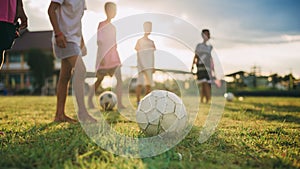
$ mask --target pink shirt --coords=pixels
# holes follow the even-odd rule
[[[116,29],[114,25],[110,23],[100,22],[99,25],[97,35],[98,50],[97,54],[96,65],[96,69],[98,70],[109,69],[114,68],[121,65],[121,63],[117,49],[116,36]]]
[[[14,23],[16,12],[17,0],[0,0],[0,21],[12,23]]]

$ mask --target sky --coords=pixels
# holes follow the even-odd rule
[[[134,59],[135,55],[134,47],[137,39],[142,36],[142,22],[148,20],[153,21],[153,32],[150,38],[154,40],[157,49],[156,56],[156,63],[158,67],[165,65],[169,68],[174,69],[190,70],[190,66],[194,55],[196,44],[202,42],[199,32],[204,28],[210,29],[212,38],[210,42],[214,48],[214,58],[220,74],[227,74],[242,70],[249,72],[252,66],[260,67],[261,73],[264,75],[275,73],[282,75],[293,73],[296,77],[300,78],[300,19],[297,12],[300,7],[300,1],[294,0],[211,0],[150,0],[113,0],[117,5],[118,14],[113,21],[117,29],[118,50],[122,61],[130,66],[135,65]],[[103,7],[106,1],[100,0],[86,0],[88,9],[85,13],[83,19],[83,33],[87,43],[89,55],[85,57],[88,71],[93,66],[95,59],[95,36],[97,27],[99,22],[105,19],[105,16]],[[47,13],[47,10],[50,0],[23,0],[26,12],[29,19],[29,30],[33,31],[52,30]],[[163,57],[167,55],[173,55],[178,60],[182,62],[185,66],[181,67],[173,61],[171,62],[169,57]]]

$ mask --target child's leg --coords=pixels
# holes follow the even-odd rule
[[[74,91],[78,107],[78,116],[79,120],[83,121],[96,122],[96,120],[88,114],[85,104],[84,99],[84,83],[86,70],[85,66],[81,57],[74,56],[76,57],[72,57],[68,58],[69,63],[73,66],[71,67],[75,67],[74,72],[74,79],[73,83]]]
[[[141,102],[140,101],[140,98],[142,90],[142,85],[137,85],[136,89],[136,93],[137,103]]]
[[[68,87],[69,81],[71,77],[72,66],[68,61],[67,59],[62,59],[61,64],[61,68],[58,82],[57,87],[57,100],[56,113],[54,121],[59,122],[74,122],[76,121],[70,118],[65,115],[65,107],[66,99],[68,92]]]
[[[139,70],[137,80],[137,84],[136,89],[135,93],[136,91],[137,105],[138,105],[140,101],[140,99],[142,92],[143,85],[141,84],[144,84],[144,71]]]
[[[200,89],[200,102],[203,103],[203,99],[204,99],[205,92],[204,87],[205,89],[204,84],[204,82],[203,82],[199,85]]]
[[[122,79],[120,67],[119,66],[116,70],[115,75],[117,80],[116,91],[117,98],[118,102],[118,108],[121,109],[126,107],[122,104]]]
[[[145,87],[146,91],[145,95],[146,93],[146,95],[150,93],[151,91],[151,85],[146,85]]]
[[[210,103],[209,102],[211,98],[211,84],[209,83],[207,83],[207,87],[206,96],[206,103]]]
[[[95,108],[95,107],[93,103],[92,99],[95,94],[96,90],[97,90],[101,83],[104,78],[105,75],[103,74],[99,74],[98,76],[97,74],[97,79],[95,83],[93,84],[95,85],[90,86],[88,98],[88,104],[89,108]]]
[[[205,82],[203,83],[204,87],[204,96],[206,100],[205,103],[208,103],[210,99],[210,88],[209,83]]]
[[[153,82],[153,71],[154,70],[150,69],[148,70],[147,70],[144,72],[145,82],[146,85],[145,86],[146,91],[145,92],[146,95],[150,93],[151,91],[151,85]]]
[[[0,58],[1,56],[0,61],[0,70],[1,70],[3,65],[5,61],[5,50],[0,50],[0,56],[1,54]]]

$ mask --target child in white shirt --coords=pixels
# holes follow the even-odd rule
[[[154,52],[156,49],[154,42],[148,37],[150,34],[152,30],[152,23],[150,22],[145,22],[143,26],[144,26],[144,36],[138,40],[135,49],[137,52],[137,60],[138,74],[137,85],[136,90],[137,104],[139,103],[142,89],[143,85],[145,86],[146,95],[147,94],[151,92],[151,86],[153,86],[153,73],[155,69],[154,68]]]

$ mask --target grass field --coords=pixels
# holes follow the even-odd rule
[[[231,168],[259,168],[263,169],[274,168],[300,168],[300,98],[250,97],[242,101],[227,102],[226,104],[223,116],[214,135],[201,145],[198,141],[198,135],[205,119],[198,118],[193,128],[186,138],[175,147],[164,153],[157,156],[142,159],[121,157],[110,153],[102,149],[87,136],[79,124],[57,123],[52,123],[54,116],[56,102],[55,97],[36,97],[30,96],[24,97],[21,96],[17,97],[0,97],[0,131],[4,132],[0,137],[0,168],[131,168],[154,168],[220,168],[224,169]],[[137,125],[116,120],[114,123],[115,128],[130,135],[134,131],[138,132]],[[69,96],[66,108],[68,114],[76,117],[72,98]],[[201,105],[208,111],[209,105]],[[182,154],[182,159],[180,160],[178,153]],[[132,128],[133,131],[125,130]]]

